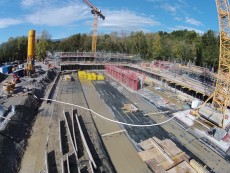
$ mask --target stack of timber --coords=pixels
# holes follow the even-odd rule
[[[124,107],[121,108],[125,111],[124,112],[128,113],[129,112],[137,112],[139,109],[135,106],[132,104],[124,104]]]
[[[183,172],[190,173],[208,173],[208,171],[202,166],[194,160],[192,159],[184,152],[177,147],[176,144],[169,139],[166,139],[162,140],[162,141],[155,137],[153,137],[139,143],[140,147],[144,150],[138,153],[142,160],[145,161],[148,166],[153,172],[158,173],[185,173]]]

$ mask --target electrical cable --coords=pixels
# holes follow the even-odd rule
[[[114,123],[119,124],[130,126],[137,127],[149,127],[162,125],[168,122],[176,117],[178,115],[175,115],[167,120],[163,122],[160,123],[150,124],[145,125],[135,124],[126,123],[110,119],[105,117],[106,116],[100,115],[100,114],[96,112],[91,109],[78,105],[70,103],[60,101],[44,98],[40,98],[41,100],[48,101],[56,102],[56,103],[68,105],[76,107],[89,111],[93,113],[99,117],[106,120]],[[36,95],[35,97],[37,98]]]

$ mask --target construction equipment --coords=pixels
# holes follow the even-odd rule
[[[26,71],[27,75],[29,76],[35,72],[34,62],[35,60],[35,30],[29,30],[28,35],[28,41],[27,56]]]
[[[200,109],[204,107],[208,101],[212,100],[212,107],[216,109],[220,114],[222,121],[222,128],[225,128],[225,124],[226,112],[227,108],[230,104],[230,60],[230,23],[229,4],[228,0],[216,0],[216,4],[218,16],[219,23],[220,37],[220,43],[219,58],[218,75],[214,92],[204,103],[200,108]]]
[[[93,14],[94,18],[93,26],[92,31],[92,52],[95,53],[96,53],[97,35],[98,25],[98,17],[99,17],[104,20],[105,18],[105,17],[101,12],[101,10],[95,7],[92,3],[87,0],[84,0],[84,1],[91,9],[91,13]]]

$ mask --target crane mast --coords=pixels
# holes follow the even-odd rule
[[[218,15],[219,24],[220,36],[220,43],[219,58],[218,75],[214,92],[212,95],[212,106],[218,110],[221,114],[223,116],[222,119],[222,128],[226,128],[224,126],[225,117],[227,108],[230,104],[229,99],[230,101],[230,36],[229,5],[228,0],[216,0],[216,4]]]
[[[98,24],[98,17],[100,17],[103,21],[105,18],[105,17],[101,12],[101,10],[100,10],[93,5],[90,1],[86,0],[83,1],[91,8],[91,13],[93,14],[94,18],[93,26],[92,31],[92,52],[95,53],[96,53],[97,38]]]

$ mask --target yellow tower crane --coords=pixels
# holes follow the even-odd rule
[[[217,9],[219,24],[220,38],[219,57],[218,76],[216,81],[216,85],[215,89],[213,93],[204,103],[200,108],[200,109],[205,106],[208,101],[212,99],[212,107],[216,109],[220,114],[221,118],[221,127],[225,129],[225,125],[226,111],[228,106],[230,106],[230,53],[230,25],[229,4],[228,0],[215,0]]]
[[[101,12],[101,10],[95,7],[90,1],[86,0],[83,1],[91,8],[91,13],[93,14],[94,18],[93,26],[92,31],[92,52],[95,53],[96,53],[97,38],[98,22],[98,17],[99,17],[104,20],[105,18],[105,17]]]
[[[229,106],[230,104],[229,99],[230,101],[230,34],[229,5],[228,0],[216,0],[216,4],[217,8],[219,22],[220,36],[220,43],[219,60],[218,75],[216,83],[215,92],[214,90],[212,104],[218,111],[220,111],[223,116],[222,119],[222,128],[224,128],[224,123],[227,106]]]

